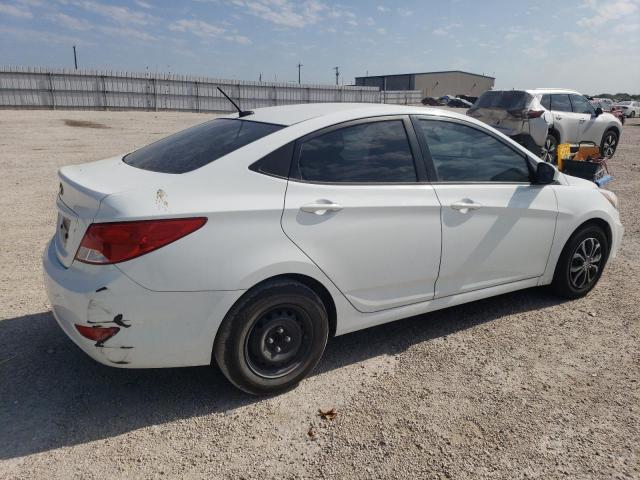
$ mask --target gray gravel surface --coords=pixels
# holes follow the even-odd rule
[[[325,478],[384,478],[469,479],[568,478],[577,479],[640,478],[639,362],[640,228],[640,120],[627,122],[618,153],[611,164],[616,179],[609,187],[619,195],[626,234],[619,257],[611,263],[597,288],[587,298],[569,302],[558,300],[543,289],[525,290],[332,339],[317,371],[294,391],[268,399],[251,398],[231,387],[215,367],[162,370],[120,370],[96,364],[69,341],[52,319],[42,285],[40,255],[54,230],[57,167],[99,159],[138,147],[173,131],[205,120],[208,116],[182,113],[0,111],[0,411],[0,478]],[[337,410],[334,421],[317,417],[318,408]]]

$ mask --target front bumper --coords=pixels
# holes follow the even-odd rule
[[[624,228],[618,218],[613,224],[612,231],[612,243],[609,258],[615,258],[621,245],[624,232]]]
[[[218,327],[229,309],[244,291],[157,292],[146,289],[127,277],[114,265],[95,266],[76,262],[66,269],[57,258],[53,241],[48,244],[43,257],[44,283],[54,316],[62,329],[79,347],[95,360],[106,365],[128,368],[154,368],[205,365],[210,363],[213,344]],[[107,327],[118,326],[114,321],[116,317],[121,326],[119,332],[101,345],[81,336],[74,324]]]

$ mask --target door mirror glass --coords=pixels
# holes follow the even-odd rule
[[[538,162],[536,171],[535,176],[535,183],[544,185],[549,184],[554,182],[557,176],[557,172],[556,168],[552,165],[546,162]]]
[[[597,116],[598,116],[602,114],[603,113],[603,109],[601,107],[597,107],[595,110],[596,117]]]

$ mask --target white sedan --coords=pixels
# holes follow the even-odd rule
[[[502,134],[471,117],[431,108],[358,104],[307,104],[263,109],[211,120],[125,155],[60,169],[57,230],[44,254],[45,284],[56,320],[69,337],[90,356],[103,364],[128,368],[180,367],[210,364],[214,359],[232,384],[251,394],[275,393],[296,385],[314,368],[332,336],[524,288],[548,285],[559,295],[570,298],[582,297],[595,286],[609,258],[614,256],[623,235],[615,195],[587,181],[566,176]]]
[[[612,105],[611,107],[622,111],[625,117],[634,118],[640,115],[640,101],[621,101]]]

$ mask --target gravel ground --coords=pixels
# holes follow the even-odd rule
[[[0,281],[0,478],[280,478],[453,478],[457,479],[516,478],[640,478],[639,355],[640,201],[640,121],[627,121],[618,153],[611,163],[615,179],[610,188],[619,194],[626,233],[619,257],[611,263],[597,288],[587,298],[570,302],[559,301],[542,288],[518,292],[332,339],[317,371],[294,391],[269,399],[250,398],[230,386],[216,368],[132,371],[115,369],[96,364],[65,337],[50,314],[41,279],[40,254],[54,230],[57,167],[112,156],[208,118],[204,115],[177,113],[0,111],[0,229],[2,233]],[[317,409],[337,409],[335,420],[321,419]]]

